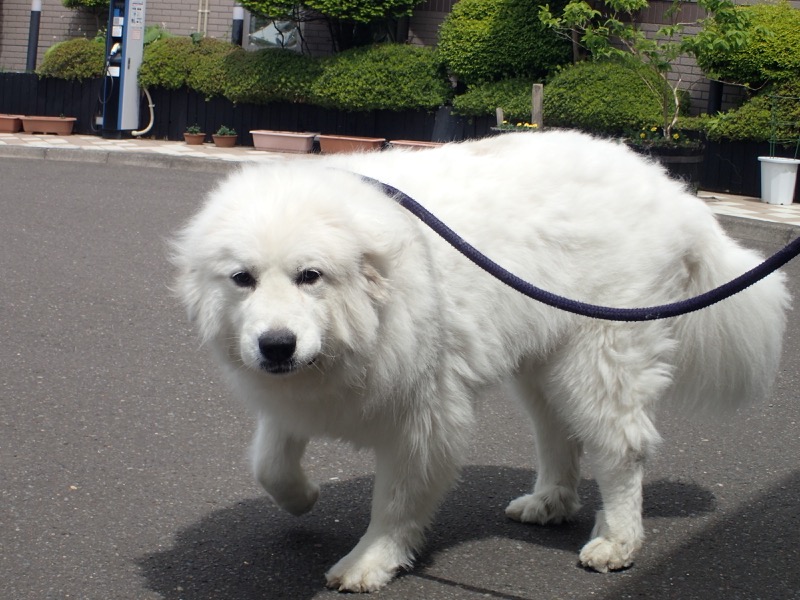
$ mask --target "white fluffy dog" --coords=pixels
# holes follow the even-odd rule
[[[526,298],[479,270],[359,173],[403,189],[497,263],[541,288],[589,303],[619,307],[653,306],[690,297],[728,281],[759,263],[759,256],[727,238],[707,207],[657,167],[618,144],[568,132],[514,134],[422,151],[391,151],[246,167],[225,180],[174,241],[179,293],[204,340],[221,363],[236,394],[250,401],[259,418],[251,455],[256,478],[277,504],[297,516],[311,509],[320,492],[300,465],[309,438],[325,435],[375,450],[376,472],[370,524],[357,546],[327,572],[327,585],[341,590],[372,591],[384,586],[400,568],[409,567],[441,499],[455,481],[469,435],[474,403],[488,384],[511,380],[532,418],[540,470],[532,492],[511,502],[505,512],[512,519],[541,525],[566,521],[578,510],[579,458],[584,448],[594,459],[602,503],[590,541],[580,550],[580,563],[602,572],[629,567],[644,538],[641,518],[643,463],[659,439],[654,422],[655,403],[665,401],[687,408],[723,409],[765,396],[779,364],[788,298],[781,275],[773,275],[737,296],[691,315],[645,323],[606,322],[565,313]]]

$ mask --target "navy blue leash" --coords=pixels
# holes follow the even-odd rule
[[[643,308],[613,308],[594,305],[562,297],[532,285],[491,260],[462,238],[434,215],[412,198],[395,187],[369,177],[360,176],[367,182],[379,187],[383,192],[417,217],[467,258],[492,276],[524,295],[552,307],[582,316],[605,320],[635,322],[656,320],[674,317],[703,309],[738,293],[774,272],[800,254],[800,237],[796,239],[754,268],[727,283],[695,297],[668,304]]]

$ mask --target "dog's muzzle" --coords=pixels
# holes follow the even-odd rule
[[[298,364],[295,358],[297,339],[294,333],[286,329],[279,329],[266,332],[259,337],[258,344],[261,357],[260,367],[270,373],[279,374],[292,372],[298,368]]]

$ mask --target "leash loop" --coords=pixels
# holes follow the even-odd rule
[[[515,275],[490,259],[470,244],[423,206],[399,189],[375,179],[361,175],[363,180],[376,186],[423,222],[473,263],[506,285],[528,297],[547,305],[564,311],[591,318],[614,321],[639,322],[671,318],[706,308],[740,292],[777,270],[800,254],[800,236],[752,269],[730,281],[695,297],[667,304],[642,308],[617,308],[594,305],[563,297],[537,287]]]

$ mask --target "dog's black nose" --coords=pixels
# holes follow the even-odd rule
[[[296,335],[287,329],[278,329],[266,333],[259,337],[259,349],[264,359],[269,363],[285,363],[291,360],[294,354],[296,347]]]

